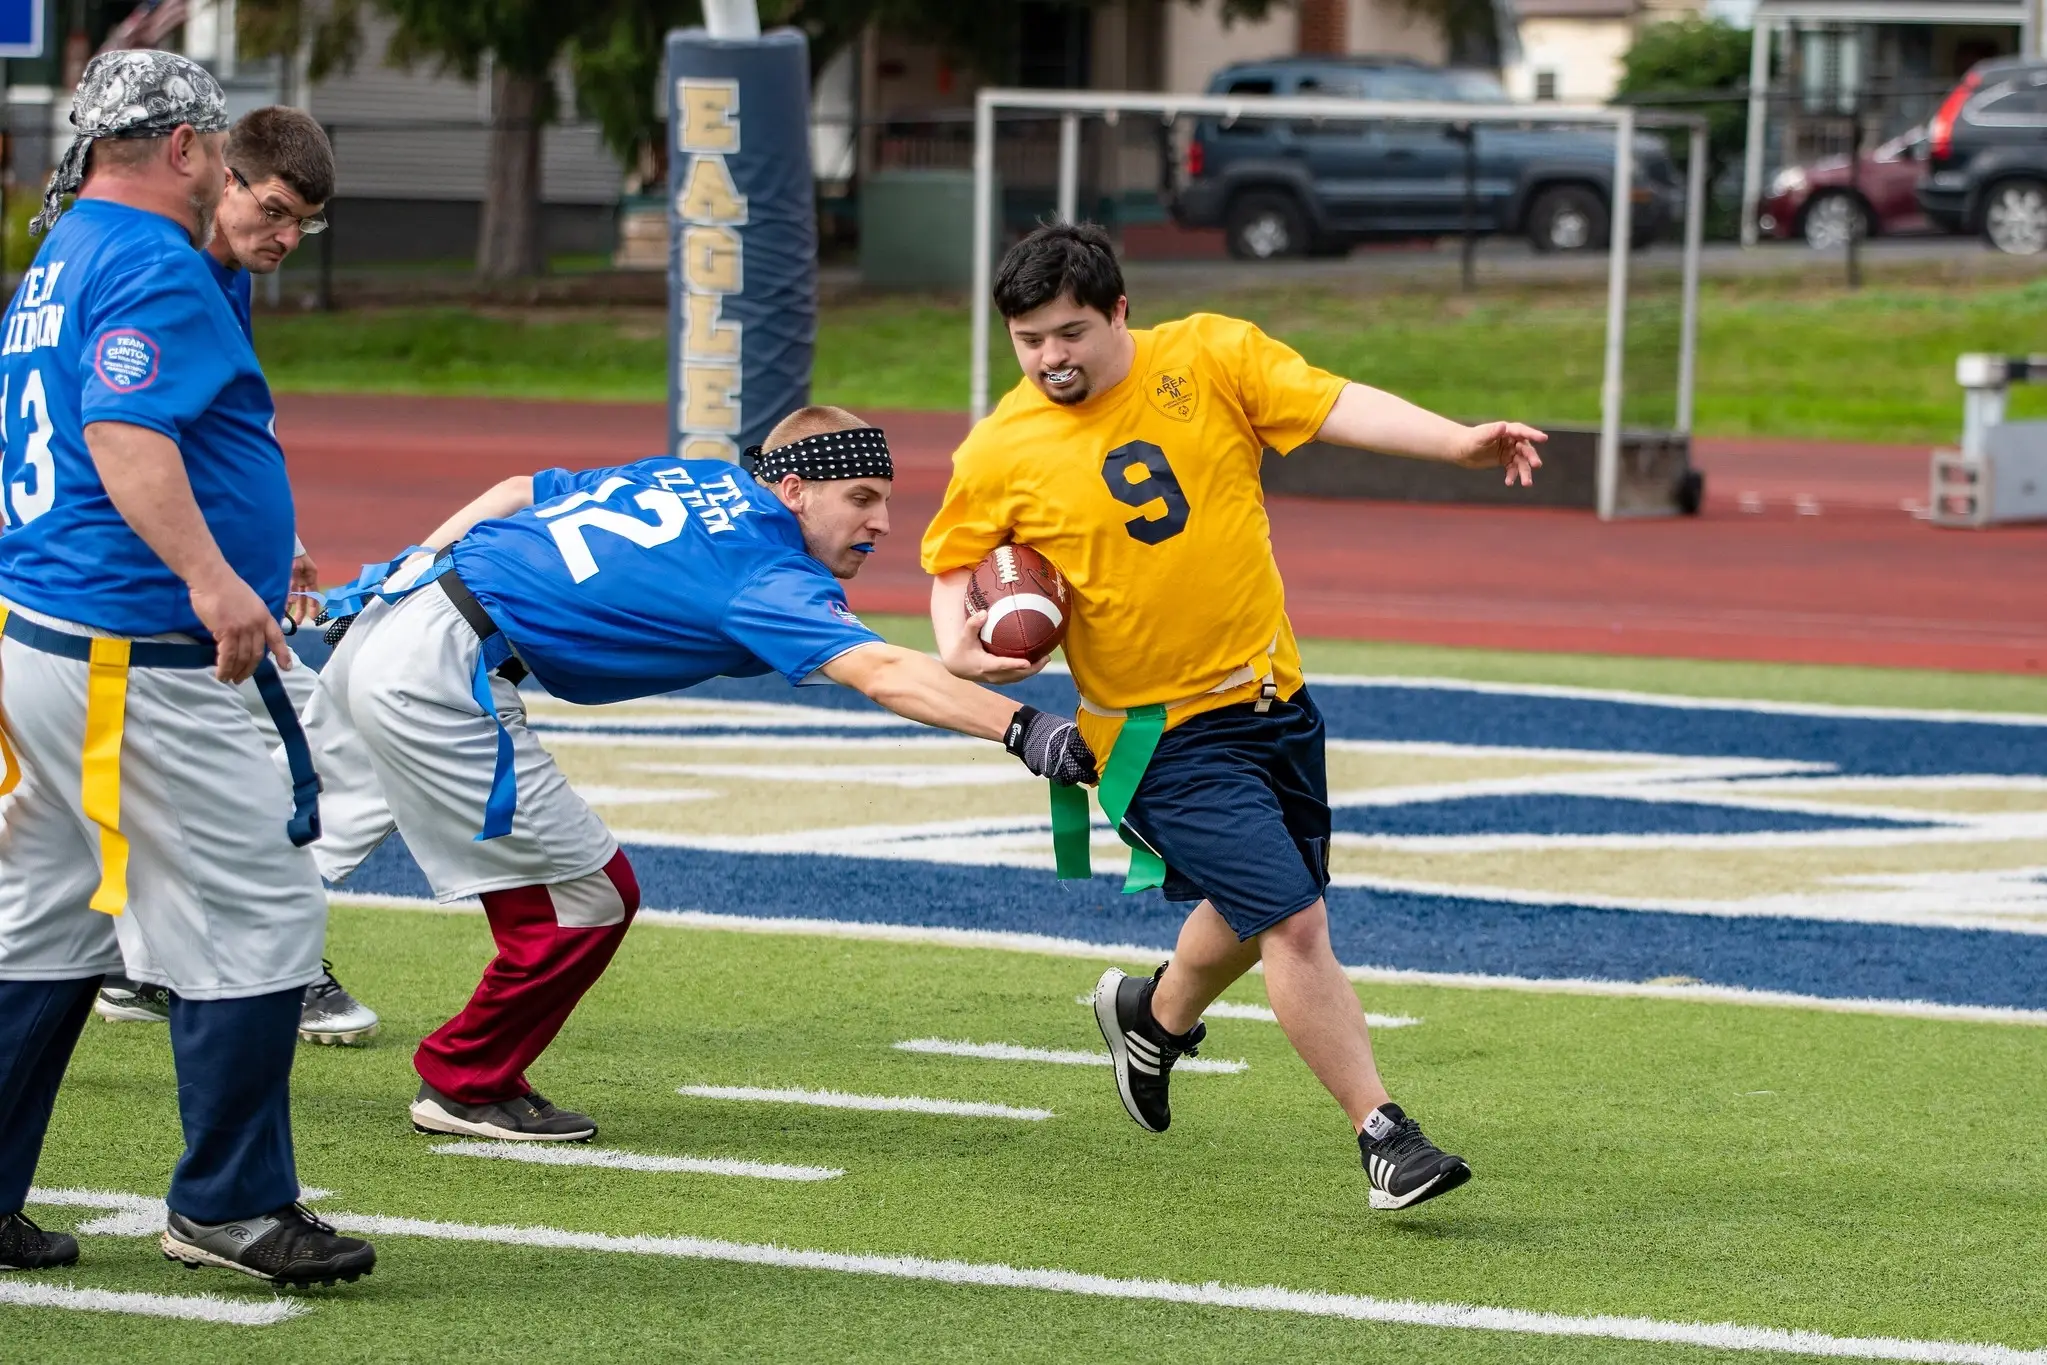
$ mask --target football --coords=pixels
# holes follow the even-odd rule
[[[966,592],[967,613],[988,612],[979,634],[985,650],[1000,656],[1036,662],[1050,655],[1062,642],[1067,631],[1069,588],[1062,574],[1042,554],[1026,546],[1009,544],[998,546],[976,566]]]

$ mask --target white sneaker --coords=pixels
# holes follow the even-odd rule
[[[361,1045],[376,1033],[379,1025],[378,1015],[347,992],[332,974],[331,964],[323,959],[323,976],[305,990],[299,1033],[301,1041],[325,1045]]]

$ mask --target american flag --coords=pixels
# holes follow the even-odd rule
[[[127,49],[156,47],[187,19],[187,0],[143,0],[132,12],[111,30],[99,51],[106,52]]]

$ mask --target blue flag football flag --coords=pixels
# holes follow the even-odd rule
[[[805,35],[787,28],[750,39],[716,39],[696,28],[669,34],[667,51],[670,111],[671,453],[679,457],[737,459],[743,448],[760,442],[776,420],[808,402],[816,323],[816,220],[809,140],[809,59]]]

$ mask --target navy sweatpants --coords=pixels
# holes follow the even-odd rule
[[[295,988],[234,1000],[189,1001],[172,994],[170,1027],[185,1148],[172,1176],[167,1201],[172,1209],[199,1222],[223,1222],[265,1213],[297,1199],[299,1187],[293,1159],[289,1109],[289,1073],[295,1053],[303,990]],[[0,981],[0,1214],[21,1210],[31,1186],[60,1083],[101,978],[64,981]]]

